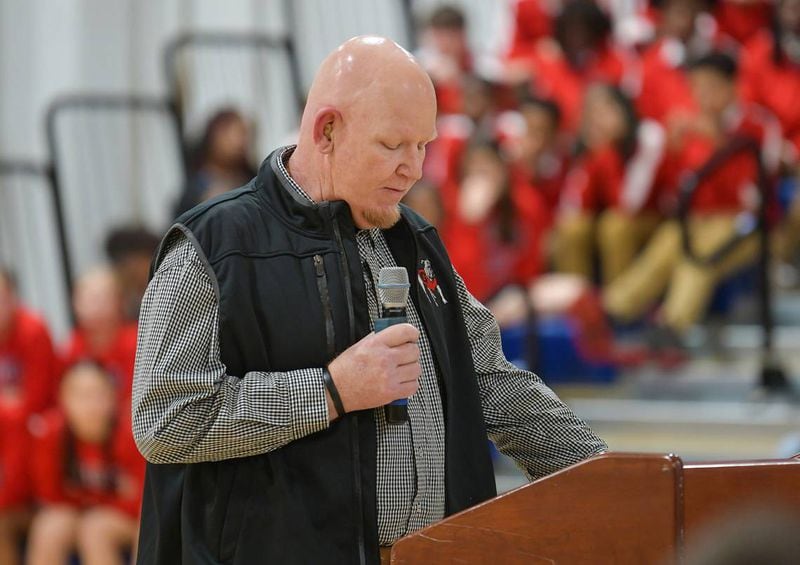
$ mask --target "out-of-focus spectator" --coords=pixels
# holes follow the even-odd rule
[[[528,62],[533,93],[537,96],[552,99],[557,102],[564,117],[563,124],[567,131],[574,132],[578,129],[584,92],[589,84],[600,81],[620,85],[630,77],[632,61],[627,53],[614,46],[610,38],[611,25],[608,16],[591,0],[574,0],[567,3],[555,22],[555,41],[540,41]]]
[[[740,90],[744,99],[766,107],[775,114],[781,124],[784,140],[782,155],[783,173],[787,187],[794,187],[793,193],[788,195],[786,216],[776,235],[776,250],[780,259],[789,262],[800,244],[800,199],[797,187],[800,183],[800,102],[800,0],[782,0],[777,4],[775,24],[773,30],[761,29],[742,51],[742,70],[740,74]]]
[[[26,416],[22,410],[6,410],[0,411],[0,563],[7,565],[16,565],[20,562],[19,549],[22,536],[30,519],[29,508],[29,489],[28,472],[26,463],[29,455],[29,443],[26,426]]]
[[[213,197],[243,185],[255,175],[255,169],[251,162],[250,153],[252,137],[250,126],[238,111],[229,108],[218,111],[208,122],[199,144],[190,159],[187,175],[187,183],[177,204],[175,212],[176,216],[198,204]]]
[[[159,237],[143,227],[131,226],[114,229],[106,237],[105,248],[106,254],[116,275],[122,297],[124,316],[127,321],[137,321],[141,301],[149,281],[149,275],[150,263],[159,243]]]
[[[84,274],[76,283],[73,294],[73,307],[76,319],[76,326],[66,346],[64,354],[64,365],[68,367],[84,360],[91,360],[101,365],[113,375],[121,399],[130,398],[136,349],[137,331],[137,324],[124,322],[122,297],[117,278],[112,270],[104,268],[98,268]]]
[[[0,266],[0,413],[10,410],[20,410],[26,416],[48,408],[54,400],[55,379],[58,369],[53,347],[50,336],[44,321],[21,304],[17,295],[14,277],[9,270]]]
[[[577,274],[589,280],[594,280],[594,242],[596,237],[603,285],[611,282],[629,265],[659,223],[659,174],[663,159],[664,136],[662,128],[652,120],[639,123],[631,102],[618,88],[603,84],[590,86],[586,94],[580,142],[581,153],[569,173],[562,194],[558,215],[555,238],[554,262],[557,272]]]
[[[679,110],[694,111],[694,105],[685,70],[685,63],[711,51],[714,46],[714,27],[707,12],[705,0],[664,0],[659,2],[658,35],[657,40],[645,49],[641,57],[640,67],[639,88],[636,98],[636,105],[640,116],[664,122],[671,113]]]
[[[457,215],[447,218],[442,233],[453,263],[476,298],[487,303],[487,307],[497,309],[494,299],[509,285],[516,285],[524,289],[542,269],[541,232],[544,223],[523,213],[517,199],[522,192],[513,188],[508,168],[495,142],[479,141],[469,146],[463,161],[463,171],[459,185]],[[502,326],[508,320],[498,319]]]
[[[457,187],[463,153],[473,139],[492,138],[496,136],[499,111],[495,102],[494,84],[470,74],[463,80],[464,113],[444,115],[438,118],[437,123],[438,138],[429,145],[424,166],[424,177],[440,189],[443,208],[446,217],[456,213],[457,193],[450,190]]]
[[[66,563],[70,554],[75,550],[84,563],[123,563],[123,552],[134,549],[140,506],[145,464],[143,459],[136,449],[131,430],[130,409],[120,410],[114,379],[101,366],[85,363],[68,368],[61,383],[59,408],[34,420],[30,425],[34,440],[31,469],[34,496],[41,505],[31,525],[28,547],[28,561],[30,565]]]
[[[777,10],[776,27],[772,30],[762,29],[742,50],[741,71],[739,81],[741,95],[744,100],[758,104],[770,110],[780,120],[786,144],[783,153],[783,162],[790,166],[796,166],[800,150],[800,0],[780,0]]]
[[[713,13],[718,26],[720,34],[740,44],[744,44],[754,37],[759,31],[768,27],[772,20],[775,2],[771,0],[715,0]]]
[[[457,7],[445,5],[436,8],[425,22],[420,39],[420,48],[417,54],[418,60],[430,75],[434,85],[437,99],[438,114],[461,114],[464,110],[463,79],[472,72],[473,61],[468,45],[466,30],[466,19],[464,13]]]
[[[526,187],[534,193],[529,198],[521,197],[522,204],[543,201],[547,214],[545,227],[549,228],[559,199],[567,168],[567,160],[558,135],[561,116],[558,106],[553,101],[525,96],[519,104],[520,130],[516,135],[509,136],[504,145],[507,150],[511,164],[511,172],[515,186]]]
[[[669,359],[678,359],[682,334],[704,314],[716,286],[722,278],[753,261],[757,253],[757,238],[753,235],[744,238],[719,260],[709,259],[753,221],[753,213],[758,204],[758,157],[747,150],[739,150],[721,159],[719,165],[700,180],[695,190],[688,218],[688,231],[695,253],[710,263],[698,263],[685,254],[681,242],[681,229],[677,220],[664,222],[635,263],[605,290],[604,300],[607,311],[616,318],[628,320],[638,317],[666,290],[665,299],[658,317],[658,342]],[[697,115],[674,127],[681,127],[669,137],[679,145],[671,166],[678,179],[687,173],[698,172],[712,159],[726,151],[737,139],[750,138],[761,146],[761,158],[768,172],[776,172],[780,142],[780,130],[777,121],[761,109],[738,102],[735,84],[736,64],[729,56],[715,51],[697,61],[690,67],[690,83],[699,111]]]

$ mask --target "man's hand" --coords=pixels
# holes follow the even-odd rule
[[[347,412],[383,406],[395,400],[412,396],[417,390],[421,370],[418,345],[419,331],[409,323],[392,326],[378,333],[371,333],[350,347],[329,364],[328,369],[341,398],[344,408]]]

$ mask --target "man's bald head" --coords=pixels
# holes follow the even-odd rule
[[[326,57],[319,69],[309,92],[302,120],[297,149],[290,159],[290,171],[316,200],[346,200],[351,208],[358,227],[388,227],[398,219],[397,203],[420,176],[425,144],[435,136],[436,101],[432,81],[410,53],[391,40],[374,36],[360,36],[347,41]]]
[[[346,110],[358,104],[370,104],[372,99],[381,97],[389,90],[399,89],[406,94],[427,96],[433,94],[433,86],[427,74],[408,51],[389,39],[375,36],[359,36],[348,40],[327,56],[320,66],[308,94],[303,120],[312,119],[320,108],[331,106],[341,110]]]

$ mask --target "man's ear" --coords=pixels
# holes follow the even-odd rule
[[[319,151],[326,154],[332,152],[338,128],[340,128],[342,122],[340,113],[333,108],[327,107],[319,110],[316,115],[314,124],[313,135],[314,143]]]

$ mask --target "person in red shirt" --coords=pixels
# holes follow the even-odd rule
[[[130,397],[135,359],[137,332],[137,325],[124,320],[122,297],[117,279],[112,271],[105,269],[95,269],[82,276],[76,283],[73,295],[73,305],[77,324],[66,345],[63,362],[66,367],[83,360],[91,360],[103,366],[113,375],[120,392],[120,399],[124,400]]]
[[[130,408],[121,411],[117,398],[117,390],[111,375],[99,365],[82,363],[68,368],[61,382],[59,408],[37,418],[30,425],[34,441],[31,457],[31,476],[33,493],[40,506],[32,522],[27,551],[29,565],[66,563],[70,554],[76,550],[83,563],[121,564],[123,552],[134,549],[144,476],[145,463],[135,447],[130,424]]]
[[[657,39],[643,51],[639,68],[638,91],[635,97],[637,111],[642,118],[653,119],[665,123],[670,114],[676,111],[695,111],[694,104],[685,70],[685,63],[712,50],[715,41],[713,25],[702,25],[703,22],[710,23],[710,16],[705,12],[706,4],[703,0],[664,0],[660,4]]]
[[[511,163],[512,184],[516,187],[527,187],[534,193],[530,198],[520,197],[522,204],[542,201],[546,211],[545,225],[548,230],[551,226],[559,199],[567,168],[566,153],[559,137],[561,116],[558,106],[552,100],[524,97],[520,103],[519,109],[518,130],[508,135],[504,145],[507,149]]]
[[[512,185],[507,165],[496,142],[481,141],[471,144],[465,155],[460,184],[458,188],[458,210],[455,217],[447,219],[442,229],[443,238],[453,263],[472,293],[489,307],[496,315],[506,311],[498,300],[505,289],[514,286],[524,289],[542,269],[541,231],[544,224],[529,214],[519,213],[522,208],[516,200],[524,191],[516,189]],[[502,325],[512,322],[499,314],[498,322]],[[522,300],[526,300],[523,291]]]
[[[25,413],[21,410],[7,410],[0,412],[0,563],[7,565],[15,565],[21,562],[18,552],[20,541],[29,521],[29,490],[27,466],[26,464],[29,446]]]
[[[664,139],[662,128],[653,121],[639,122],[629,99],[618,89],[610,85],[595,84],[586,93],[580,145],[584,149],[569,172],[562,192],[556,223],[554,262],[556,271],[578,275],[589,281],[594,280],[594,242],[596,233],[602,284],[608,284],[628,266],[660,221],[658,185],[662,162]]]
[[[712,172],[701,179],[694,192],[688,219],[689,236],[696,254],[702,258],[710,258],[747,225],[754,221],[753,214],[759,201],[757,182],[759,159],[769,175],[776,173],[780,151],[780,128],[776,120],[763,109],[739,103],[735,86],[736,64],[729,56],[719,52],[714,52],[693,63],[690,69],[690,83],[700,113],[682,123],[669,137],[676,146],[671,162],[676,184],[686,174],[699,171],[714,155],[724,151],[737,139],[752,139],[760,148],[760,156],[744,149],[729,153]],[[607,311],[615,318],[629,320],[639,317],[666,291],[666,296],[657,318],[658,340],[670,357],[680,349],[681,335],[703,315],[715,288],[722,278],[755,260],[758,251],[757,238],[753,233],[746,237],[719,261],[699,264],[687,256],[682,246],[680,225],[676,219],[662,225],[634,264],[605,289],[604,302]]]
[[[743,49],[741,57],[741,71],[739,77],[739,88],[743,100],[763,106],[771,111],[780,121],[787,144],[784,150],[784,162],[790,165],[795,165],[800,155],[800,76],[800,0],[782,0],[778,7],[777,27],[772,31],[762,30]]]
[[[531,85],[534,95],[555,100],[563,114],[563,127],[568,132],[575,133],[579,127],[583,95],[588,85],[594,82],[606,82],[621,86],[631,75],[633,59],[631,55],[613,45],[610,39],[610,19],[595,3],[588,0],[574,0],[566,5],[556,21],[554,41],[540,41],[533,55],[527,59]]]
[[[17,295],[13,276],[9,270],[0,267],[0,412],[10,409],[20,410],[27,416],[48,408],[54,400],[55,377],[58,369],[50,335],[43,320],[22,305]]]
[[[773,113],[781,123],[784,139],[782,155],[782,175],[794,181],[794,195],[782,224],[776,234],[776,250],[780,259],[788,262],[800,244],[800,199],[797,188],[800,177],[800,102],[800,0],[780,0],[776,10],[776,24],[773,30],[760,30],[742,50],[741,70],[739,81],[740,92],[743,99],[765,107]]]

